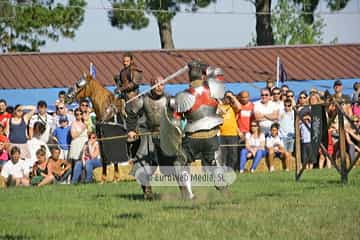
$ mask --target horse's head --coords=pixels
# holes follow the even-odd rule
[[[71,103],[80,99],[83,98],[89,97],[90,92],[88,91],[89,85],[89,84],[92,80],[91,76],[87,75],[83,75],[72,87],[69,88],[66,95],[65,100],[66,103]]]

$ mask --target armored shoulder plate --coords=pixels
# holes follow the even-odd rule
[[[215,79],[216,78],[209,78],[208,81],[208,86],[210,90],[210,95],[211,97],[216,99],[220,99],[224,98],[225,92],[225,86],[223,82],[223,81]]]
[[[178,112],[183,113],[189,111],[195,103],[196,99],[195,96],[190,93],[186,91],[184,91],[177,94],[176,93],[175,100],[175,110]]]

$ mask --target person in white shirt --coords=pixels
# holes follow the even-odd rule
[[[283,141],[285,150],[291,154],[292,154],[294,149],[295,135],[295,116],[294,111],[292,107],[292,102],[289,98],[284,101],[284,110],[280,111],[279,124],[280,124],[279,133],[280,137]]]
[[[45,101],[41,100],[42,101],[39,101],[37,105],[37,109],[38,113],[33,115],[29,123],[29,137],[31,138],[33,137],[34,125],[37,121],[38,122],[42,123],[45,127],[44,131],[43,131],[39,137],[43,142],[47,143],[50,139],[51,134],[55,127],[54,119],[51,115],[47,113],[47,104]]]
[[[30,160],[29,158],[30,164],[32,167],[37,160],[36,152],[39,149],[43,146],[46,152],[46,158],[49,158],[51,155],[50,151],[48,147],[44,141],[41,137],[43,132],[44,132],[46,127],[40,122],[35,122],[35,124],[33,126],[33,137],[27,142],[30,154]]]
[[[20,150],[21,149],[16,146],[14,146],[10,151],[11,156],[11,160],[6,163],[3,167],[1,172],[1,176],[5,179],[7,186],[29,186],[29,176],[30,170],[24,160],[20,159]]]
[[[274,171],[274,169],[273,162],[275,157],[276,157],[280,158],[282,162],[282,166],[285,171],[289,171],[290,158],[290,154],[285,150],[283,141],[282,140],[279,135],[279,124],[277,123],[272,123],[270,131],[271,131],[271,135],[266,138],[266,149],[268,152],[267,160],[268,162],[269,170],[270,172]]]
[[[267,137],[270,133],[270,130],[271,124],[278,120],[279,118],[279,111],[276,106],[271,100],[270,91],[266,88],[265,88],[261,90],[261,99],[254,104],[254,112],[255,120],[259,122],[261,132],[263,132]]]

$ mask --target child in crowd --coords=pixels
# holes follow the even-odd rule
[[[308,111],[304,111],[303,116],[303,120],[300,125],[301,143],[301,157],[302,167],[303,169],[307,168],[312,169],[313,165],[316,161],[316,159],[313,148],[312,149],[311,138],[311,115],[310,111],[306,110]]]
[[[273,163],[274,157],[278,157],[281,159],[283,168],[285,171],[289,171],[290,158],[290,154],[285,150],[283,141],[280,139],[279,132],[279,124],[277,123],[273,123],[270,129],[270,133],[271,135],[266,138],[266,148],[268,152],[268,157],[267,157],[269,169],[270,172],[274,171],[274,168]]]
[[[66,115],[59,117],[59,122],[60,126],[56,128],[55,129],[53,133],[53,137],[56,142],[58,143],[61,150],[60,158],[66,160],[68,160],[68,152],[70,147],[71,141],[71,131],[70,133],[71,127],[67,124],[69,123],[68,118]]]

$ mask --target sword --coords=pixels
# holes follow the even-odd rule
[[[162,80],[158,82],[149,89],[146,90],[140,93],[132,98],[128,100],[127,100],[125,104],[127,104],[135,100],[148,92],[149,92],[158,86],[165,83],[170,80],[188,71],[188,65],[186,65],[175,72],[168,76]]]

